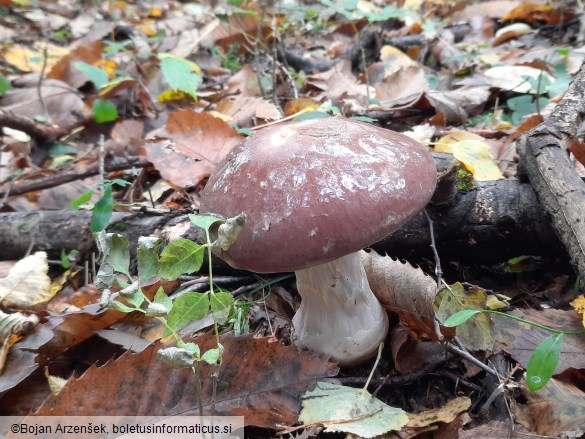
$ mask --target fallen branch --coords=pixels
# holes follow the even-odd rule
[[[519,148],[521,172],[525,173],[534,189],[543,208],[550,217],[551,224],[583,280],[585,280],[585,183],[576,173],[568,155],[567,150],[585,116],[585,62],[584,62],[561,102],[556,107],[548,119],[519,140]]]
[[[69,132],[71,128],[67,128],[54,125],[47,125],[25,116],[20,115],[8,110],[2,109],[0,107],[0,127],[6,127],[24,132],[34,138],[55,138],[63,136]]]

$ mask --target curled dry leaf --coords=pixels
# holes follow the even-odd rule
[[[458,397],[449,401],[443,406],[416,414],[409,414],[408,416],[409,420],[407,426],[420,428],[435,424],[439,422],[450,423],[461,413],[467,410],[471,407],[471,400],[467,397]]]
[[[415,268],[407,262],[403,263],[386,256],[381,256],[374,252],[361,251],[360,255],[371,289],[383,306],[398,314],[403,322],[412,330],[426,334],[431,337],[435,337],[433,320],[435,315],[433,307],[435,295],[435,281],[424,273],[420,268]]]
[[[212,172],[217,162],[237,144],[241,141],[242,136],[224,121],[205,113],[199,113],[189,110],[181,110],[169,115],[166,126],[151,133],[146,147],[147,157],[155,166],[164,178],[179,187],[195,186]]]

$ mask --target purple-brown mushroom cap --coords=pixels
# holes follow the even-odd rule
[[[218,165],[201,194],[201,212],[230,217],[243,213],[247,215],[246,222],[236,241],[222,256],[232,266],[260,273],[294,271],[330,261],[368,246],[392,233],[410,220],[425,207],[432,195],[436,185],[436,166],[430,155],[420,143],[404,135],[366,123],[338,117],[275,124],[256,132],[235,147]]]

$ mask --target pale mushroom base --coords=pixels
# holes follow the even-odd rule
[[[329,356],[344,366],[348,366],[358,364],[372,357],[386,337],[388,329],[388,316],[369,287],[365,271],[357,252],[326,263],[296,272],[297,287],[302,299],[301,305],[293,320],[295,344],[302,346]]]

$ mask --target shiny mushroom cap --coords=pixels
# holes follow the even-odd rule
[[[201,211],[231,217],[245,211],[247,221],[235,244],[221,256],[232,266],[256,272],[273,272],[294,271],[330,261],[363,248],[385,237],[405,224],[424,208],[432,196],[436,182],[436,166],[423,145],[404,135],[366,123],[338,117],[275,124],[256,132],[235,147],[218,165],[201,194]]]

